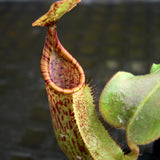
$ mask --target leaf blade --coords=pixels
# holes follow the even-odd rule
[[[160,137],[160,96],[160,82],[158,82],[155,86],[149,93],[146,97],[140,104],[136,112],[130,122],[128,126],[127,133],[128,139],[130,139],[133,143],[138,144],[145,144],[149,143],[154,140]]]

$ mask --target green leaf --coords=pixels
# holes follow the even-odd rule
[[[137,109],[138,106],[143,100],[154,86],[156,83],[160,81],[160,70],[153,73],[145,75],[139,76],[135,76],[129,73],[125,72],[119,72],[108,82],[103,91],[100,98],[100,111],[104,119],[110,124],[118,128],[124,128],[126,129],[129,122],[132,117]]]
[[[133,111],[131,110],[130,109],[132,104],[128,104],[131,102],[126,102],[126,86],[129,86],[125,84],[127,83],[128,85],[128,80],[133,77],[135,76],[131,74],[126,72],[118,72],[118,73],[114,75],[112,79],[108,82],[103,91],[100,98],[100,111],[104,119],[109,123],[114,126],[118,128],[125,128],[127,124],[127,119],[131,116]],[[127,108],[131,111],[127,113]]]
[[[160,82],[158,82],[155,86],[148,94],[145,98],[140,104],[136,112],[130,122],[128,128],[127,132],[129,140],[136,144],[145,144],[150,142],[160,137]]]

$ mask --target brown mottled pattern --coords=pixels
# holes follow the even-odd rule
[[[73,108],[73,96],[76,91],[83,89],[85,77],[84,78],[84,73],[81,67],[78,63],[63,47],[60,43],[57,36],[56,31],[56,26],[49,28],[47,34],[45,44],[42,53],[40,65],[42,74],[45,81],[48,97],[52,119],[52,121],[57,140],[61,148],[68,157],[72,160],[87,160],[92,159],[79,133],[74,115]],[[80,102],[83,103],[84,99],[81,99]],[[83,104],[78,104],[81,106]]]
[[[73,104],[73,98],[72,94],[65,94],[57,92],[49,86],[47,84],[47,91],[50,108],[54,130],[59,144],[64,153],[72,160],[79,160],[77,159],[84,160],[91,159],[90,155],[81,138],[78,130],[76,122],[74,118],[74,114],[72,106]]]

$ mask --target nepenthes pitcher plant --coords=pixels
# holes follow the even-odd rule
[[[126,72],[117,72],[106,85],[99,99],[99,108],[104,120],[113,126],[119,128],[126,130],[126,138],[131,151],[130,153],[124,154],[122,150],[111,137],[110,135],[101,122],[96,111],[92,94],[92,88],[85,81],[85,75],[83,69],[74,57],[63,47],[58,38],[56,28],[56,23],[65,13],[69,11],[78,4],[81,0],[64,0],[53,3],[48,12],[32,24],[34,26],[40,26],[47,27],[48,29],[44,46],[41,57],[40,66],[42,75],[45,82],[48,98],[54,131],[59,145],[68,158],[72,160],[137,160],[139,153],[139,149],[138,145],[146,144],[160,137],[160,64],[153,64],[149,75],[135,76],[133,74]]]

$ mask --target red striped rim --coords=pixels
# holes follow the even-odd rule
[[[75,58],[62,46],[58,39],[56,29],[56,25],[53,27],[48,28],[48,30],[47,34],[46,39],[42,53],[40,64],[40,66],[43,78],[48,85],[49,85],[55,90],[61,93],[67,94],[71,94],[81,89],[85,82],[85,76],[84,72],[82,68]],[[78,85],[76,87],[69,89],[62,88],[55,84],[52,80],[50,76],[49,69],[49,64],[50,56],[53,50],[53,42],[54,40],[55,49],[60,55],[71,63],[78,69],[80,77],[80,81]]]

